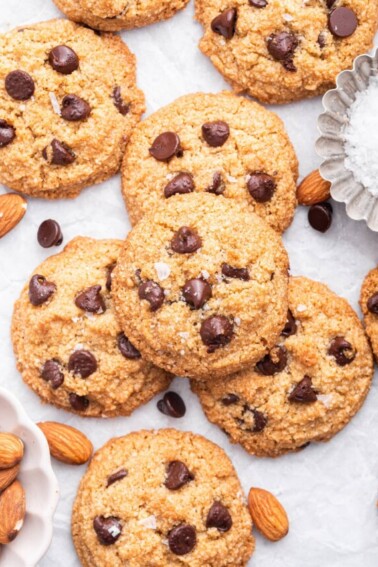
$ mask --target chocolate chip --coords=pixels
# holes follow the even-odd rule
[[[31,278],[29,285],[29,298],[32,305],[37,306],[41,305],[47,301],[53,295],[56,290],[56,286],[54,283],[47,281],[45,277],[41,275],[37,274]]]
[[[285,69],[289,71],[296,71],[296,67],[293,63],[294,52],[298,45],[298,40],[294,33],[283,31],[269,36],[267,43],[267,47],[270,54],[274,59],[282,63]]]
[[[288,397],[289,401],[293,402],[306,403],[311,403],[317,401],[317,395],[316,391],[312,388],[312,380],[309,376],[305,376],[294,388],[291,392]]]
[[[287,351],[285,347],[281,346],[274,346],[271,350],[263,359],[256,364],[256,369],[262,374],[266,376],[270,376],[280,372],[286,367],[287,361]]]
[[[62,103],[61,114],[62,118],[68,121],[79,121],[88,118],[91,112],[91,108],[89,104],[83,99],[75,95],[67,95],[63,98]]]
[[[56,139],[53,139],[49,147],[44,148],[42,154],[45,160],[52,164],[57,165],[62,165],[64,166],[69,165],[75,161],[76,157],[75,153],[73,151],[67,144]]]
[[[72,408],[77,411],[84,411],[88,408],[89,404],[89,399],[85,396],[80,396],[74,393],[70,393],[69,396],[69,401]]]
[[[63,241],[63,237],[60,226],[54,219],[49,219],[42,222],[38,229],[37,236],[38,243],[44,248],[49,248],[53,246],[57,246],[61,245]]]
[[[62,74],[67,75],[72,73],[79,68],[79,60],[77,55],[74,50],[69,47],[64,45],[60,45],[55,47],[50,51],[48,59],[50,64],[54,70]]]
[[[335,3],[337,1],[335,0],[326,0],[326,5],[328,9],[331,9]]]
[[[122,355],[126,358],[132,360],[141,358],[141,354],[125,335],[123,332],[118,335],[117,341],[118,347]]]
[[[217,349],[226,345],[230,342],[233,336],[233,324],[228,318],[222,315],[215,315],[204,320],[201,325],[200,334],[202,341],[208,347],[207,352],[212,353]]]
[[[213,175],[213,180],[212,185],[208,186],[205,191],[212,193],[216,195],[219,195],[223,193],[225,189],[225,184],[223,181],[222,176],[220,172],[215,172]]]
[[[103,545],[108,546],[113,544],[117,541],[120,536],[122,532],[122,525],[119,518],[112,516],[106,517],[102,516],[95,516],[93,523],[93,527],[97,535],[98,541]]]
[[[168,542],[170,551],[176,555],[180,556],[185,555],[191,552],[194,548],[196,544],[196,529],[192,525],[182,524],[177,526],[170,531],[168,535]]]
[[[154,140],[152,145],[149,150],[149,152],[156,160],[160,161],[164,161],[168,162],[173,156],[181,157],[183,153],[182,150],[179,137],[176,133],[167,131],[161,134]]]
[[[109,476],[107,480],[107,487],[108,487],[128,476],[128,472],[126,469],[122,468],[115,472],[110,475]]]
[[[50,382],[51,386],[54,390],[58,388],[63,384],[64,380],[64,375],[62,371],[61,372],[61,367],[58,360],[52,359],[46,361],[41,371],[41,376],[45,381]]]
[[[102,286],[96,285],[87,288],[78,294],[75,299],[75,305],[79,308],[86,312],[100,314],[106,311],[106,307],[104,299],[101,293]]]
[[[331,204],[327,202],[316,204],[311,206],[308,212],[308,220],[312,228],[318,231],[323,233],[327,231],[330,227],[332,222],[332,218],[333,210]]]
[[[212,296],[212,289],[210,284],[206,281],[200,278],[194,278],[186,282],[183,288],[183,296],[186,302],[195,309],[201,308]]]
[[[249,4],[254,7],[262,9],[260,8],[262,8],[266,7],[268,4],[267,0],[249,0]]]
[[[350,8],[342,6],[344,7],[338,7],[331,11],[328,18],[328,27],[331,32],[335,37],[342,38],[348,37],[352,35],[355,31],[358,25],[358,21],[355,12]]]
[[[35,85],[33,80],[31,76],[27,73],[20,70],[16,70],[11,72],[6,76],[5,81],[5,88],[9,96],[16,100],[24,101],[30,99],[33,95],[35,91]]]
[[[156,311],[163,305],[165,296],[164,291],[157,283],[151,280],[149,280],[139,285],[138,294],[140,299],[145,300],[149,302],[151,311]]]
[[[214,147],[219,147],[224,145],[228,138],[230,134],[229,126],[226,122],[218,120],[220,121],[209,122],[202,124],[202,133],[203,137],[209,146]]]
[[[266,427],[268,420],[266,416],[261,412],[255,409],[250,410],[252,411],[254,418],[254,426],[252,431],[255,432],[260,432]]]
[[[9,144],[14,140],[15,136],[15,128],[6,121],[1,119],[0,122],[0,148],[7,146]]]
[[[77,350],[73,352],[69,358],[68,367],[69,371],[76,375],[80,375],[83,379],[88,377],[92,374],[97,370],[97,363],[96,359],[92,353],[86,350]]]
[[[194,188],[194,183],[192,175],[188,173],[179,173],[165,186],[164,191],[164,197],[168,198],[176,194],[185,194],[193,192]]]
[[[330,346],[327,353],[335,358],[336,362],[339,366],[344,366],[351,363],[355,359],[356,353],[351,344],[342,336],[336,336],[331,342]]]
[[[202,241],[196,230],[189,227],[183,226],[175,233],[171,241],[171,247],[174,252],[182,254],[192,253],[198,250],[202,245]]]
[[[367,302],[367,307],[368,311],[374,314],[378,314],[378,291],[371,296],[370,297]]]
[[[223,405],[227,407],[231,405],[233,405],[239,402],[240,401],[240,397],[238,395],[231,393],[230,393],[223,397],[221,401]]]
[[[292,314],[290,310],[288,310],[287,315],[287,321],[281,333],[281,335],[287,337],[293,335],[295,335],[297,331],[297,325],[295,319]]]
[[[208,513],[206,521],[206,528],[216,528],[220,532],[226,532],[230,530],[233,524],[231,515],[228,509],[219,501],[215,501],[211,507]]]
[[[164,484],[169,490],[177,490],[189,482],[194,479],[194,476],[183,462],[176,460],[169,463],[167,467],[167,475]]]
[[[250,278],[249,273],[247,268],[237,268],[230,265],[226,263],[222,263],[222,274],[227,277],[232,278],[240,279],[244,281],[248,281]]]
[[[317,42],[320,47],[320,48],[324,48],[326,45],[326,39],[324,33],[320,32],[318,37],[317,40]]]
[[[106,285],[106,289],[109,291],[111,291],[112,285],[112,275],[113,271],[116,266],[116,263],[113,263],[107,267]]]
[[[159,400],[157,406],[160,412],[171,417],[180,418],[184,416],[186,412],[186,407],[184,402],[182,398],[176,392],[169,391],[164,395],[163,399]]]
[[[211,23],[211,27],[212,31],[226,38],[226,39],[230,39],[234,36],[235,32],[237,17],[237,12],[236,8],[229,8],[224,11],[219,15],[213,19]]]
[[[276,188],[275,180],[269,175],[263,172],[254,172],[251,173],[247,182],[247,187],[250,194],[255,201],[259,203],[264,203],[270,201],[272,198]]]
[[[121,88],[118,86],[113,89],[113,91],[112,96],[114,105],[123,116],[126,116],[129,112],[130,108],[130,104],[126,103],[123,99],[121,93]]]

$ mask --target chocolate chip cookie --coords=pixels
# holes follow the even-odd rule
[[[264,218],[275,230],[282,232],[287,228],[293,217],[296,204],[296,183],[298,166],[293,147],[278,116],[258,104],[226,92],[216,94],[205,94],[201,93],[184,96],[150,116],[135,129],[126,151],[122,169],[123,193],[132,223],[136,223],[146,212],[176,195],[204,191],[233,200]]]
[[[376,361],[378,358],[378,267],[369,272],[365,278],[361,289],[360,300],[360,305],[364,318],[364,322],[367,334],[369,338]]]
[[[152,23],[170,18],[178,11],[185,7],[189,0],[164,0],[160,3],[155,0],[146,0],[143,2],[124,0],[53,0],[58,8],[70,19],[77,22],[86,24],[92,28],[107,31],[117,31],[123,29],[130,29],[142,27]]]
[[[371,350],[358,317],[346,301],[329,290],[325,285],[302,277],[289,279],[289,307],[286,323],[274,348],[253,367],[226,379],[198,383],[193,381],[192,388],[198,395],[207,417],[226,432],[232,442],[242,444],[247,451],[254,455],[275,457],[290,451],[300,450],[312,441],[327,441],[346,425],[362,405],[369,390],[373,375],[373,368]]]
[[[245,92],[261,101],[269,103],[283,103],[320,94],[333,87],[338,73],[351,66],[356,56],[369,50],[372,44],[377,25],[378,5],[375,0],[222,0],[196,0],[196,17],[205,30],[199,47],[237,92]]]
[[[73,198],[85,187],[105,180],[118,171],[128,137],[144,111],[144,96],[136,87],[135,58],[119,37],[109,34],[99,36],[91,30],[65,20],[54,20],[13,30],[0,36],[0,182],[14,189],[33,196],[48,198]]]
[[[87,471],[81,482],[74,506],[72,520],[72,535],[81,564],[85,567],[142,567],[179,567],[185,565],[189,567],[244,567],[254,550],[254,539],[251,533],[252,524],[238,478],[230,460],[221,448],[199,435],[167,429],[156,431],[139,431],[110,441],[95,454]]]
[[[165,202],[141,220],[128,235],[114,274],[113,293],[116,312],[125,333],[146,359],[173,373],[205,379],[226,375],[258,361],[277,340],[286,320],[287,302],[288,258],[279,235],[257,216],[230,200],[206,193],[199,192],[188,195],[179,195]]]
[[[84,238],[75,238],[66,247],[63,252],[47,259],[38,267],[24,288],[19,299],[15,304],[12,328],[12,338],[18,366],[24,380],[44,401],[85,416],[106,416],[127,415],[168,386],[171,378],[167,373],[142,359],[139,351],[122,331],[115,319],[111,294],[112,273],[122,245],[121,241]]]

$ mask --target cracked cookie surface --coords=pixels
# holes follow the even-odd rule
[[[135,58],[120,38],[109,34],[99,36],[91,30],[68,21],[58,19],[13,30],[0,36],[0,182],[14,189],[33,196],[48,198],[74,198],[84,187],[103,181],[118,171],[128,137],[144,111],[144,96],[136,87],[136,69]]]
[[[244,567],[254,550],[254,539],[251,533],[252,523],[238,478],[230,460],[221,448],[203,437],[187,432],[164,429],[156,431],[139,431],[110,441],[95,454],[80,485],[74,506],[72,520],[72,531],[74,543],[83,567],[125,566],[176,567],[184,565],[191,567]]]
[[[234,443],[240,443],[250,454],[273,457],[303,448],[312,441],[327,441],[346,425],[362,405],[369,390],[373,375],[372,355],[368,342],[358,317],[346,301],[332,292],[323,284],[301,277],[294,277],[289,279],[289,307],[288,320],[272,353],[254,367],[221,380],[215,380],[203,383],[192,381],[192,389],[198,396],[208,419],[223,429]]]

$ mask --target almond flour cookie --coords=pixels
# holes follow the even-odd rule
[[[358,317],[346,301],[332,292],[324,285],[305,278],[290,278],[289,287],[289,307],[287,322],[275,347],[256,366],[228,378],[204,383],[192,382],[192,388],[199,396],[202,405],[208,419],[222,428],[229,436],[232,442],[242,444],[247,451],[254,455],[275,457],[288,452],[299,450],[313,441],[327,441],[346,425],[362,405],[371,385],[373,370],[371,351]]]
[[[101,182],[117,172],[130,132],[139,120],[144,110],[144,96],[136,87],[135,58],[120,38],[110,34],[100,36],[91,30],[65,20],[53,20],[10,31],[0,36],[0,183],[33,196],[48,198],[73,198],[85,187]]]
[[[72,524],[72,535],[81,564],[85,567],[182,567],[244,567],[254,550],[254,539],[251,533],[252,524],[238,478],[230,460],[221,448],[201,436],[169,429],[155,431],[141,431],[111,440],[95,454],[87,471],[81,482],[73,509]]]
[[[298,165],[293,147],[278,116],[255,103],[227,92],[216,94],[206,94],[200,93],[184,96],[150,116],[135,129],[126,151],[122,169],[123,193],[132,223],[136,223],[145,213],[176,194],[205,191],[234,200],[263,218],[277,231],[283,232],[292,221],[296,204],[296,183],[298,172]]]
[[[200,43],[200,48],[237,92],[245,92],[261,101],[269,103],[283,103],[320,94],[334,86],[336,75],[342,70],[352,66],[354,58],[370,49],[377,26],[378,3],[373,0],[196,0],[196,17],[204,28],[204,35]]]
[[[375,358],[378,360],[378,268],[375,268],[368,273],[362,285],[360,297],[360,305],[363,313],[366,332],[369,338]]]
[[[152,23],[170,18],[178,11],[185,7],[189,0],[164,0],[160,3],[155,0],[146,0],[142,3],[135,0],[130,2],[129,0],[53,0],[58,8],[70,19],[80,23],[84,23],[92,28],[107,31],[118,31],[122,29],[131,29],[145,26]]]
[[[205,193],[194,193],[189,195],[179,195],[163,204],[150,214],[145,215],[128,235],[114,274],[113,291],[116,312],[125,333],[146,359],[171,372],[180,375],[211,379],[216,375],[223,376],[258,361],[275,343],[286,320],[287,302],[288,258],[279,236],[261,219],[232,201]]]
[[[20,298],[15,304],[12,329],[12,337],[18,368],[24,380],[44,401],[85,416],[107,416],[127,415],[168,386],[171,376],[142,359],[140,353],[121,330],[114,316],[111,292],[112,281],[111,276],[121,248],[121,242],[116,240],[97,240],[79,237],[71,241],[60,254],[50,257],[39,266],[23,290]]]

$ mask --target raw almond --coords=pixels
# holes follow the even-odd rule
[[[25,493],[21,483],[16,479],[7,489],[0,494],[0,544],[5,544],[9,543],[15,539],[22,527],[24,521],[26,504],[25,499]]]
[[[19,472],[20,467],[19,463],[13,467],[6,469],[0,470],[0,493],[6,489],[16,478]]]
[[[6,194],[0,195],[0,238],[2,237],[14,228],[22,219],[26,212],[27,206],[27,202],[22,196],[15,193],[8,193]]]
[[[92,444],[84,434],[78,430],[70,426],[56,422],[40,422],[38,425],[46,437],[50,450],[51,455],[58,460],[65,463],[78,465],[83,464],[88,461],[91,457],[93,450]]]
[[[308,206],[325,201],[330,198],[330,183],[322,178],[318,170],[314,170],[302,180],[297,189],[297,197],[299,204]]]
[[[24,445],[20,438],[15,435],[8,433],[0,433],[0,469],[5,469],[13,467],[19,463],[22,460],[24,452]]]
[[[248,497],[248,504],[251,516],[254,523],[263,536],[272,541],[277,541],[283,538],[288,533],[289,527],[289,522],[286,512],[283,507],[273,494],[263,489],[257,488],[251,488]]]

